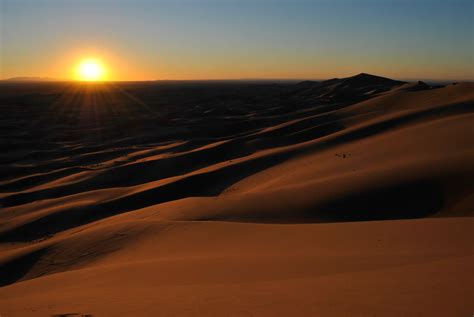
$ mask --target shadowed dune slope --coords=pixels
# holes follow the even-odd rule
[[[381,314],[394,317],[409,312],[417,315],[471,313],[467,300],[472,294],[473,280],[460,281],[459,267],[471,272],[473,251],[468,235],[473,231],[474,206],[474,83],[458,83],[436,88],[421,82],[408,83],[361,73],[353,77],[295,84],[241,83],[115,83],[93,84],[59,83],[0,83],[0,209],[0,306],[5,314],[28,316],[68,313],[127,316],[161,312],[182,315],[308,315],[336,316]],[[129,296],[117,290],[126,286]],[[100,292],[111,295],[99,301]],[[119,310],[117,301],[126,303]]]

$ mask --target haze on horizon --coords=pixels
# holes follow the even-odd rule
[[[432,0],[400,1],[349,1],[221,0],[137,1],[87,0],[83,1],[49,0],[0,0],[0,79],[25,76],[73,79],[75,67],[81,59],[92,57],[101,59],[107,67],[109,80],[200,79],[282,78],[293,79],[342,77],[364,72],[402,79],[474,80],[474,2],[467,0],[443,1]]]

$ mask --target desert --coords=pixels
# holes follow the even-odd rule
[[[150,81],[134,82],[0,81],[0,162],[0,315],[5,316],[463,316],[473,314],[474,246],[471,239],[474,226],[474,83],[466,82],[432,84],[419,81],[407,82],[363,73],[352,76],[319,81]]]

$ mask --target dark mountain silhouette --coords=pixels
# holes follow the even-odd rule
[[[336,78],[320,82],[305,81],[298,84],[298,93],[305,97],[313,97],[325,102],[350,102],[359,101],[370,98],[377,94],[390,90],[395,87],[405,84],[407,83],[403,81],[394,80],[387,78],[364,73],[360,73],[360,74],[350,77],[340,79]]]

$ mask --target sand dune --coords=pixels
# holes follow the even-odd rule
[[[28,316],[74,313],[98,316],[164,315],[255,316],[330,316],[471,315],[474,284],[472,235],[474,210],[474,83],[458,83],[436,88],[422,82],[408,83],[362,73],[353,77],[295,84],[241,83],[120,83],[88,84],[66,83],[0,83],[0,149],[0,314]]]

